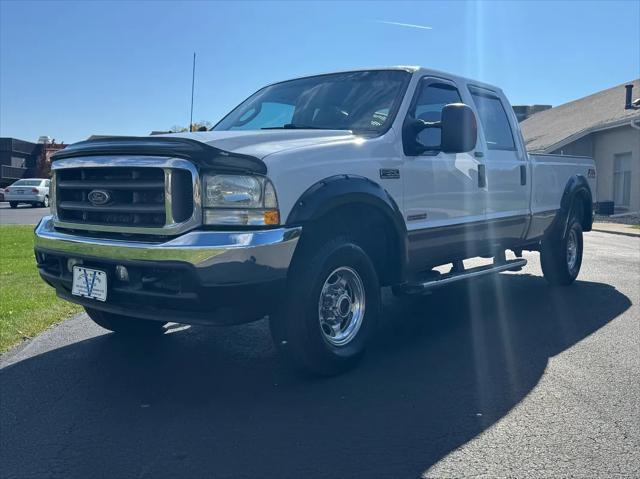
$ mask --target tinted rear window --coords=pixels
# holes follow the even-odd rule
[[[499,98],[485,91],[471,87],[470,91],[480,119],[484,132],[488,149],[515,150],[515,145],[511,129],[508,118],[502,103]]]

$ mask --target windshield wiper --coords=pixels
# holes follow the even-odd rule
[[[285,129],[307,129],[328,130],[347,130],[349,129],[341,128],[323,127],[295,124],[289,123],[282,126],[274,127],[265,127],[261,128],[262,130]]]

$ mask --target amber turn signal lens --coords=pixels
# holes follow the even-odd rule
[[[264,224],[267,225],[277,225],[280,223],[279,212],[276,210],[269,210],[264,212]]]

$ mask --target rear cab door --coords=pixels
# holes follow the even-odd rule
[[[468,90],[478,118],[479,142],[476,148],[476,155],[481,161],[479,168],[479,181],[486,187],[485,216],[488,238],[491,243],[516,242],[523,238],[530,216],[530,198],[531,184],[528,158],[524,149],[516,117],[509,103],[501,91],[470,84]]]

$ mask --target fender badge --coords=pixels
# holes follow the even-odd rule
[[[400,178],[400,174],[399,169],[392,169],[382,168],[379,170],[380,178],[383,179],[398,179]]]

